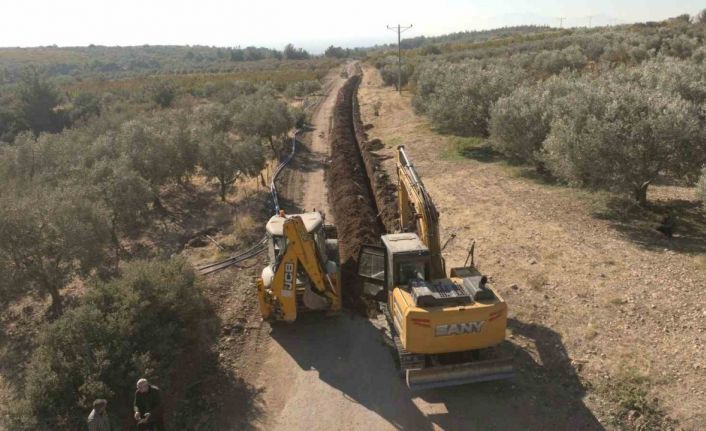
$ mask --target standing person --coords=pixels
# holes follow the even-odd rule
[[[134,404],[134,417],[138,426],[138,430],[143,431],[165,431],[163,423],[163,415],[160,391],[157,387],[149,384],[146,378],[142,378],[137,381]]]
[[[106,411],[107,405],[107,400],[103,399],[96,399],[93,403],[93,409],[89,415],[87,420],[88,424],[88,431],[111,431],[111,428],[108,416]]]

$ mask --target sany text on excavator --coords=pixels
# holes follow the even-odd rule
[[[359,273],[364,289],[368,294],[387,298],[383,306],[397,350],[402,372],[410,389],[424,389],[508,378],[513,375],[511,358],[496,358],[493,348],[504,341],[507,322],[507,306],[504,300],[489,284],[487,279],[474,266],[472,245],[469,251],[470,266],[452,268],[447,279],[439,233],[439,215],[418,174],[406,154],[403,146],[399,146],[397,163],[398,183],[398,200],[401,232],[381,236],[383,246],[363,246],[359,258]]]
[[[257,281],[259,305],[263,318],[289,322],[295,321],[299,312],[322,310],[334,312],[341,310],[341,287],[337,240],[326,236],[335,236],[335,229],[331,226],[324,226],[324,216],[318,211],[288,216],[281,210],[278,215],[273,216],[266,225],[270,265],[263,269],[261,276]]]

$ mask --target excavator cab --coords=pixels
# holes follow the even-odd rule
[[[403,233],[386,235],[382,237],[384,246],[365,245],[361,250],[359,258],[359,275],[363,284],[363,292],[370,297],[375,297],[380,300],[386,300],[387,293],[397,286],[404,288],[413,280],[430,280],[430,274],[431,262],[429,250],[423,245],[416,234]]]

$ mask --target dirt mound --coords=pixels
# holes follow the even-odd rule
[[[363,159],[360,153],[356,138],[353,114],[353,102],[356,89],[360,81],[360,75],[355,75],[346,82],[338,93],[333,115],[333,129],[331,137],[331,161],[327,176],[329,204],[335,218],[338,231],[340,260],[342,264],[342,272],[344,303],[350,307],[361,310],[365,309],[361,286],[356,282],[358,252],[363,244],[376,244],[385,230],[380,218]]]

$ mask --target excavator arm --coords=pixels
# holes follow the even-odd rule
[[[330,309],[335,310],[340,309],[341,304],[340,291],[334,279],[326,271],[322,264],[322,260],[312,235],[308,233],[301,218],[295,215],[285,221],[283,227],[283,235],[285,239],[285,247],[274,266],[274,277],[269,288],[265,287],[262,279],[258,279],[258,293],[262,315],[266,318],[274,315],[275,319],[290,322],[296,321],[297,316],[297,276],[300,272],[304,272],[310,282],[312,291],[330,302]]]
[[[398,181],[398,207],[402,232],[412,232],[416,233],[429,250],[431,257],[431,279],[437,279],[446,277],[445,264],[442,255],[439,228],[439,214],[430,196],[405,151],[404,146],[400,145],[398,149],[397,167]]]

